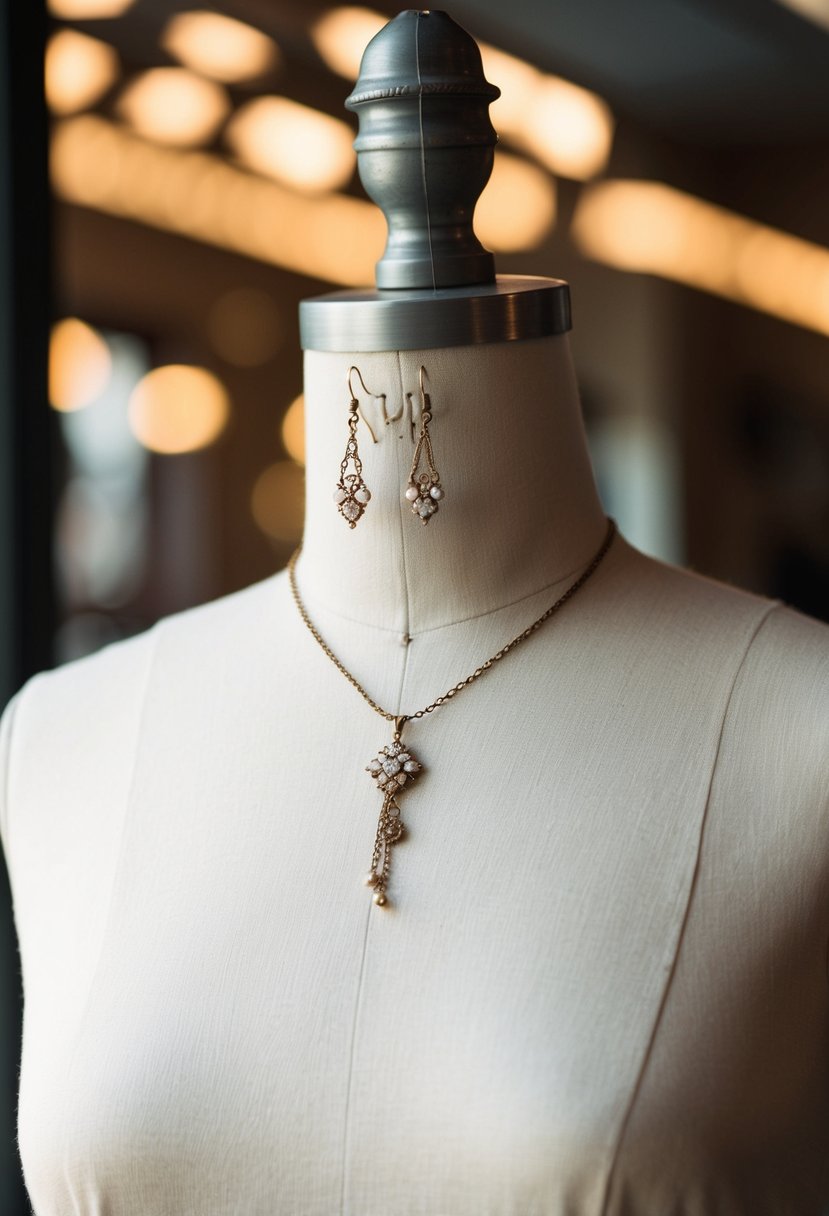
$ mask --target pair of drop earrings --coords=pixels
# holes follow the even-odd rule
[[[440,502],[445,495],[435,463],[429,428],[432,417],[430,396],[424,389],[425,368],[421,366],[419,376],[421,403],[420,433],[415,448],[411,470],[403,498],[410,503],[413,514],[425,525],[438,510]],[[363,479],[356,432],[359,415],[359,404],[351,384],[352,373],[356,373],[365,392],[372,397],[357,366],[351,366],[346,377],[350,397],[348,421],[349,433],[339,479],[334,490],[333,498],[341,515],[353,530],[371,498],[371,494]],[[428,470],[419,471],[420,460],[425,449]]]

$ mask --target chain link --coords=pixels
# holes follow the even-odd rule
[[[421,430],[417,442],[413,458],[409,481],[414,485],[419,479],[417,473],[422,451],[425,446],[431,484],[438,485],[440,480],[436,466],[428,426],[432,416],[430,411],[427,407],[421,415]],[[424,395],[428,402],[428,394],[424,394]]]
[[[349,434],[344,457],[341,463],[341,481],[344,485],[349,461],[353,463],[358,479],[361,479],[362,471],[362,464],[358,454],[358,449],[356,435],[356,430],[358,423],[358,402],[352,398],[350,405],[350,411],[348,419]]]
[[[386,720],[398,723],[401,728],[404,722],[422,718],[450,700],[460,691],[471,684],[518,645],[529,637],[567,602],[588,580],[598,567],[610,547],[617,530],[614,519],[608,518],[608,529],[601,547],[583,572],[557,600],[535,621],[476,669],[472,673],[430,704],[410,715],[396,715],[385,710],[375,702],[329,647],[310,619],[298,591],[295,573],[295,566],[301,552],[301,545],[292,555],[288,564],[289,579],[293,598],[301,618],[322,650],[376,713]]]

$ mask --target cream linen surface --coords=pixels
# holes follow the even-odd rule
[[[408,729],[407,739],[427,769],[401,805],[411,832],[395,853],[390,911],[376,910],[359,879],[368,867],[380,797],[363,768],[390,734],[304,631],[282,573],[240,593],[169,619],[142,636],[30,681],[3,718],[6,798],[0,823],[13,889],[26,995],[19,1140],[36,1216],[820,1216],[829,1195],[829,900],[827,790],[829,629],[787,608],[645,558],[619,537],[600,571],[563,612],[449,706]],[[432,699],[541,612],[569,578],[492,612],[420,632],[406,648],[396,632],[344,619],[309,595],[309,607],[331,644],[388,708],[410,711]]]

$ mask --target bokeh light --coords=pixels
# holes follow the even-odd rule
[[[101,40],[67,28],[59,30],[51,36],[47,45],[44,69],[44,84],[47,103],[54,113],[63,115],[81,110],[93,104],[112,86],[119,74],[119,59],[115,49]]]
[[[231,109],[228,97],[221,86],[184,68],[161,67],[147,70],[135,78],[125,89],[117,103],[117,111],[137,132],[159,143],[184,146],[209,142]]]
[[[215,156],[154,146],[98,116],[84,115],[59,121],[52,136],[50,164],[53,184],[59,197],[110,214],[129,218],[242,253],[258,260],[345,286],[365,285],[373,280],[374,266],[383,251],[386,227],[381,211],[368,201],[345,196],[306,197],[234,168]]]
[[[573,236],[584,254],[617,269],[653,274],[699,288],[829,335],[829,249],[766,226],[661,183],[644,181],[610,181],[593,184],[582,196],[574,217]]]
[[[537,247],[553,228],[556,215],[556,196],[554,180],[541,169],[520,157],[497,151],[495,155],[492,175],[478,202],[475,212],[475,230],[484,245],[496,252],[506,252]]]
[[[204,10],[192,10],[177,13],[170,17],[161,33],[160,40],[162,47],[187,67],[219,81],[228,83],[256,78],[275,68],[279,59],[279,51],[274,40],[248,24],[221,13]]]
[[[322,59],[331,70],[349,80],[356,80],[363,52],[367,44],[389,20],[388,16],[366,7],[354,6],[341,6],[328,11],[315,22],[311,29],[311,36],[315,46]]]
[[[49,348],[49,397],[52,407],[61,412],[71,412],[91,404],[104,390],[110,377],[112,362],[110,352],[105,340],[96,330],[78,318],[68,317],[59,321],[52,327]]]
[[[281,425],[281,434],[283,445],[290,456],[299,464],[305,466],[305,430],[304,395],[300,394],[291,403],[286,412]]]
[[[129,399],[128,412],[131,430],[140,443],[149,450],[161,454],[178,454],[198,450],[212,444],[225,428],[229,417],[229,397],[220,380],[207,369],[191,365],[168,364],[149,371],[136,386]]]
[[[246,166],[292,188],[313,193],[336,189],[346,184],[354,172],[356,157],[353,147],[354,132],[347,123],[284,97],[257,97],[239,108],[228,125],[225,135],[228,145]]]
[[[53,16],[67,20],[79,19],[83,20],[112,18],[121,16],[134,4],[135,0],[48,0],[48,10]]]
[[[608,160],[613,138],[614,124],[611,112],[605,102],[595,94],[560,78],[548,76],[541,79],[533,93],[532,104],[525,109],[523,126],[520,132],[520,144],[554,173],[578,180],[586,180],[601,172]]]
[[[492,122],[500,137],[515,138],[519,137],[524,128],[528,111],[533,103],[535,94],[542,79],[542,73],[527,62],[486,43],[479,43],[485,77],[501,90],[501,96],[490,104],[489,111]]]

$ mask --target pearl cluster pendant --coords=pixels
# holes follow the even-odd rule
[[[352,374],[356,373],[364,390],[368,391],[358,368],[352,365],[349,369],[347,380],[350,395],[348,421],[349,435],[346,445],[345,453],[340,466],[340,477],[334,489],[333,498],[341,515],[352,530],[362,516],[372,496],[362,477],[362,466],[358,448],[357,429],[359,417],[359,404],[351,385]]]
[[[425,367],[421,366],[419,379],[422,401],[421,428],[414,453],[405,498],[411,505],[413,514],[425,525],[439,509],[439,503],[444,497],[444,492],[435,463],[429,427],[432,417],[430,395],[426,392],[424,384]],[[421,456],[425,450],[428,471],[418,472]]]
[[[412,753],[403,746],[398,729],[392,743],[384,747],[365,769],[385,796],[379,818],[370,870],[365,877],[365,885],[373,889],[373,902],[379,906],[386,906],[388,901],[386,892],[393,846],[402,838],[405,828],[401,818],[396,796],[416,778],[422,767]]]
[[[422,473],[419,477],[419,485],[410,480],[405,492],[405,498],[411,505],[413,513],[418,516],[424,525],[428,523],[430,518],[438,511],[439,503],[444,497],[445,493],[439,481],[434,481],[429,473]]]
[[[336,485],[333,495],[334,502],[350,527],[354,528],[364,512],[366,506],[371,498],[371,494],[361,477],[354,474],[347,474]]]

